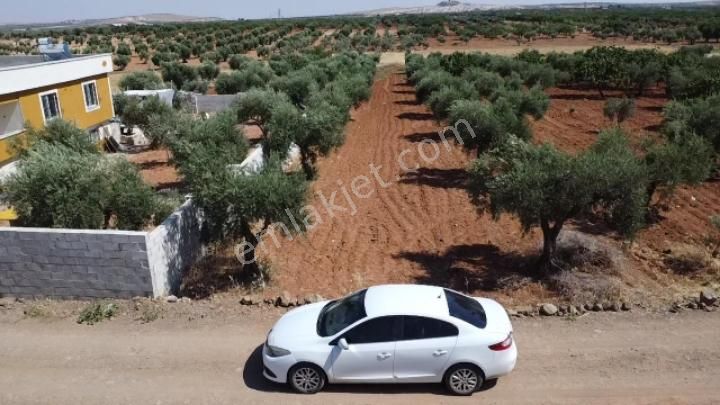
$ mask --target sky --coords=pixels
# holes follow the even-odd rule
[[[283,17],[291,17],[336,14],[390,7],[410,7],[436,4],[441,0],[271,0],[250,1],[226,0],[66,0],[62,1],[52,0],[2,0],[0,7],[0,23],[9,24],[19,24],[37,22],[55,22],[73,19],[82,19],[105,18],[154,13],[168,13],[207,17],[219,17],[227,19],[246,18],[250,19],[275,17],[280,9]],[[499,0],[481,2],[488,4],[530,4],[577,1],[573,0]],[[660,2],[664,0],[632,0],[631,2],[651,1]],[[628,2],[628,0],[614,0],[618,2]]]

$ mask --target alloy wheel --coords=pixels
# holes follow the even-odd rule
[[[456,393],[465,395],[474,392],[478,384],[478,377],[476,371],[466,368],[461,368],[454,371],[449,378],[449,383],[451,387]]]

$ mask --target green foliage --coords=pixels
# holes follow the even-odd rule
[[[644,167],[634,156],[627,143],[623,143],[613,134],[602,135],[597,145],[577,157],[565,154],[548,145],[537,146],[524,144],[520,147],[510,146],[515,153],[495,155],[492,151],[480,158],[471,169],[472,185],[470,191],[480,203],[484,194],[489,199],[491,212],[496,218],[505,212],[517,216],[526,232],[537,226],[542,229],[544,240],[540,267],[545,270],[552,269],[555,256],[557,236],[568,221],[592,213],[603,212],[621,233],[630,236],[642,225],[644,195]]]
[[[620,123],[633,116],[635,109],[635,100],[627,98],[609,98],[604,107],[603,112],[606,117],[618,123]]]
[[[285,94],[276,92],[271,90],[252,89],[239,97],[235,104],[238,121],[242,123],[247,123],[258,126],[264,134],[268,133],[266,126],[272,117],[273,108],[290,102]]]
[[[229,58],[228,62],[232,70],[238,70],[240,69],[247,64],[253,61],[252,59],[244,55],[233,55]]]
[[[204,80],[192,80],[194,81],[185,82],[183,85],[182,90],[185,91],[193,92],[202,94],[206,94],[208,90],[209,86],[209,82]]]
[[[138,230],[151,220],[154,208],[154,195],[151,189],[143,183],[135,167],[125,160],[111,160],[95,153],[80,152],[60,143],[40,141],[33,145],[19,164],[18,172],[10,177],[3,185],[7,200],[19,214],[21,225],[33,227],[54,227],[80,229],[94,229],[109,228],[113,219],[116,226],[125,229]]]
[[[116,50],[116,54],[118,55],[122,55],[131,56],[132,54],[132,50],[128,44],[124,43],[120,43],[117,48]]]
[[[120,89],[124,91],[131,90],[154,90],[163,88],[164,86],[161,78],[151,71],[140,71],[138,72],[133,72],[126,75],[120,80],[119,85]]]
[[[707,140],[714,148],[716,152],[720,151],[720,95],[716,95],[705,98],[700,98],[687,100],[682,102],[678,101],[670,102],[665,108],[664,112],[666,121],[663,130],[664,132],[673,142],[680,143],[691,134],[695,134]]]
[[[220,73],[220,69],[217,64],[211,61],[206,61],[196,69],[200,77],[206,80],[212,80],[216,78]]]
[[[105,303],[99,302],[89,304],[82,310],[78,317],[77,322],[79,324],[93,325],[104,320],[110,319],[115,316],[119,309],[115,303]]]
[[[649,179],[648,188],[648,205],[652,202],[653,195],[658,188],[662,188],[665,195],[671,194],[674,189],[681,184],[692,185],[697,185],[708,179],[713,168],[715,155],[712,145],[702,137],[690,134],[678,142],[670,142],[652,145],[647,151],[644,160],[647,166]]]
[[[252,88],[264,87],[272,80],[273,76],[272,70],[262,63],[253,61],[249,62],[242,66],[241,70],[236,71],[229,73],[223,73],[219,75],[216,81],[216,91],[220,94],[235,94],[240,92],[244,92]]]
[[[198,73],[196,69],[191,66],[179,63],[164,62],[161,66],[161,73],[165,82],[171,82],[178,89],[182,89],[185,83],[196,80],[198,77]]]
[[[119,70],[124,70],[130,62],[130,56],[124,55],[117,55],[113,57],[113,63],[118,69]]]
[[[17,142],[11,145],[13,153],[21,157],[25,157],[28,151],[34,147],[34,145],[41,142],[65,146],[72,150],[79,152],[95,154],[99,153],[98,147],[92,140],[86,131],[81,130],[72,124],[61,119],[55,119],[47,123],[45,127],[38,129],[32,128],[28,131],[24,140],[18,138]]]

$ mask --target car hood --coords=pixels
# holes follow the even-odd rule
[[[482,305],[486,315],[487,321],[485,329],[486,331],[500,334],[505,336],[513,330],[509,317],[504,307],[494,300],[486,298],[476,298]]]
[[[315,340],[319,338],[316,328],[319,314],[328,301],[301,306],[288,312],[279,319],[273,327],[268,337],[268,343],[271,345],[281,347],[286,349],[293,345],[310,340]]]

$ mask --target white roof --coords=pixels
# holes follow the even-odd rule
[[[15,93],[33,89],[54,86],[58,84],[87,78],[109,73],[113,71],[112,54],[100,54],[96,55],[80,56],[61,60],[4,67],[0,68],[0,95]]]
[[[366,312],[369,317],[374,317],[387,315],[402,314],[437,316],[447,316],[449,312],[443,288],[434,286],[416,285],[382,285],[371,287],[367,290],[365,297],[365,306]]]

